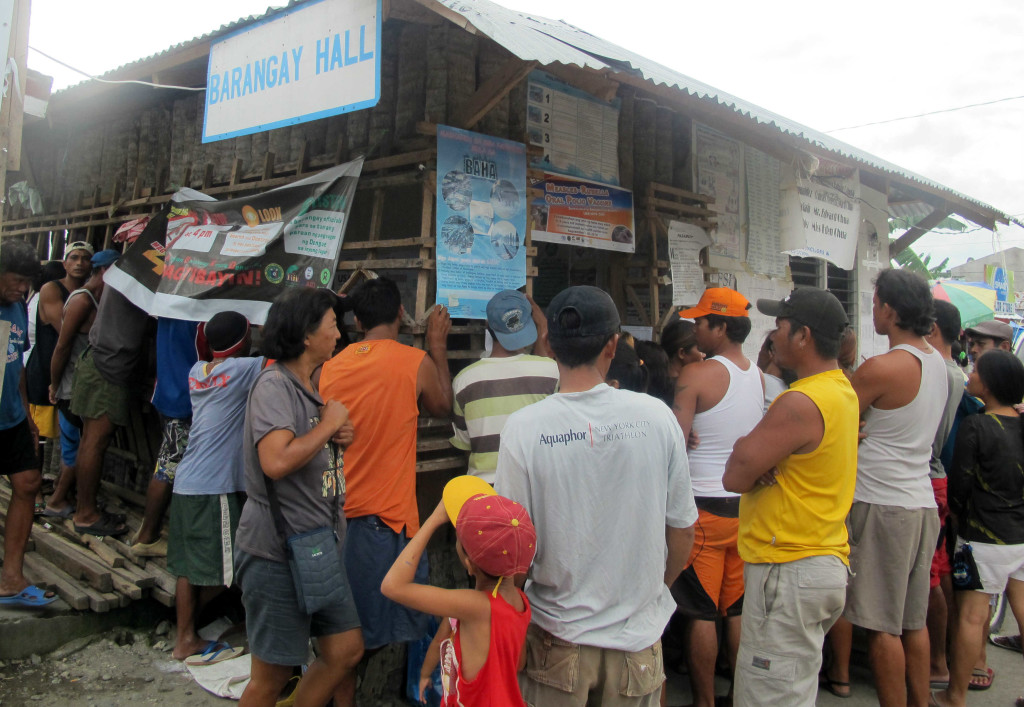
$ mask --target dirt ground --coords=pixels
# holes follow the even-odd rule
[[[28,660],[0,662],[0,706],[49,705],[68,707],[116,707],[147,704],[184,705],[199,707],[232,705],[230,701],[215,697],[197,685],[181,663],[172,659],[170,630],[165,621],[152,633],[119,629],[73,641],[46,656],[33,656]]]

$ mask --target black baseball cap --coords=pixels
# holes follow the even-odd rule
[[[803,287],[794,290],[782,300],[757,299],[757,309],[768,316],[792,319],[811,329],[815,336],[832,339],[840,339],[849,322],[847,315],[838,299],[830,292],[814,287]]]
[[[591,286],[574,286],[566,289],[556,295],[549,304],[547,312],[549,336],[561,338],[572,338],[594,336],[616,333],[620,326],[619,314],[610,296],[601,289]],[[562,313],[575,312],[578,316],[578,326],[563,328],[560,321]]]

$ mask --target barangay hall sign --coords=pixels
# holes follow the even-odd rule
[[[209,58],[203,139],[204,143],[231,138],[318,119],[374,106],[380,98],[380,72],[381,0],[311,0],[258,23],[247,26],[212,43]]]

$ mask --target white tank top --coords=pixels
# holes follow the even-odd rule
[[[908,405],[891,410],[882,410],[871,406],[864,412],[865,426],[862,431],[868,436],[859,444],[855,501],[908,508],[937,508],[929,477],[931,447],[945,407],[947,394],[946,370],[941,354],[934,350],[927,354],[912,346],[903,344],[890,349],[908,351],[921,362],[921,378],[917,395]]]
[[[695,415],[692,427],[699,437],[700,443],[696,449],[688,450],[691,482],[694,497],[733,497],[738,495],[724,490],[722,480],[726,463],[737,440],[750,432],[764,416],[764,393],[759,369],[748,360],[748,369],[744,371],[724,357],[715,356],[709,360],[718,362],[725,367],[730,377],[729,386],[721,401],[709,410]]]

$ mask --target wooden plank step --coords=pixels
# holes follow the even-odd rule
[[[110,592],[113,588],[112,576],[109,570],[87,554],[87,550],[74,544],[62,537],[46,532],[36,533],[37,552],[58,567],[74,577],[85,580],[91,586],[101,592]]]
[[[58,596],[74,609],[79,610],[85,610],[89,608],[89,596],[75,579],[55,566],[37,553],[33,552],[25,554],[24,561],[25,567],[30,570],[32,576],[48,583],[53,583]]]

